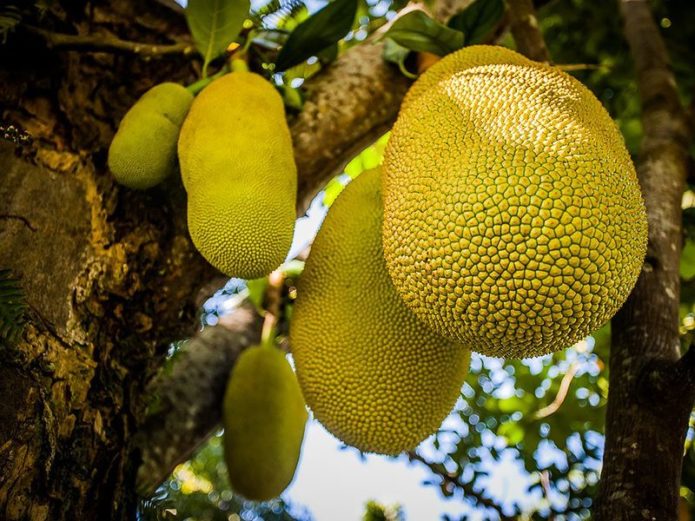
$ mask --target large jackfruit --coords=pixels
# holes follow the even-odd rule
[[[167,82],[155,86],[146,92],[131,108],[123,118],[109,148],[108,157],[108,166],[117,181],[121,184],[134,189],[146,189],[158,184],[171,174],[176,171],[176,158],[177,142],[181,125],[193,100],[193,95],[185,88],[179,84]]]
[[[295,206],[297,179],[290,134],[286,123],[282,99],[271,84],[257,74],[246,72],[235,72],[216,79],[197,96],[182,127],[178,147],[182,178],[188,194],[188,218],[189,232],[196,248],[214,266],[229,276],[250,279],[267,275],[283,262],[291,245],[295,220]]]
[[[624,302],[638,277],[646,250],[647,230],[646,214],[635,171],[619,131],[597,99],[581,83],[556,68],[532,62],[508,49],[473,45],[444,58],[418,79],[402,108],[388,144],[384,161],[384,249],[388,270],[399,293],[409,308],[435,331],[489,356],[530,357],[569,347],[606,322]]]
[[[308,416],[296,377],[283,352],[276,348],[254,346],[242,352],[232,370],[224,398],[223,418],[225,459],[232,488],[248,499],[262,501],[279,496],[292,481],[300,454],[306,423]]]
[[[380,192],[380,171],[366,171],[348,185],[333,204],[314,242],[300,282],[290,330],[290,342],[299,380],[307,403],[317,419],[332,433],[346,443],[367,452],[396,454],[414,447],[438,428],[455,403],[468,370],[470,358],[470,350],[440,337],[421,324],[405,306],[393,287],[385,267],[381,245],[382,206]]]

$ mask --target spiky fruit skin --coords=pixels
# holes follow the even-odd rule
[[[636,173],[619,131],[598,100],[581,83],[556,68],[532,62],[507,49],[475,45],[443,58],[416,82],[394,126],[384,159],[384,251],[389,274],[406,305],[433,330],[486,355],[519,358],[538,356],[573,345],[611,318],[627,298],[637,279],[646,253],[647,221]]]
[[[262,501],[278,497],[292,481],[299,458],[308,415],[296,377],[283,352],[276,348],[253,346],[242,352],[232,370],[224,398],[223,419],[224,429],[224,452],[231,485],[234,491],[251,500]]]
[[[297,176],[290,133],[286,122],[282,99],[271,84],[257,74],[246,72],[235,72],[216,79],[196,97],[181,130],[178,146],[182,179],[188,194],[188,226],[193,243],[208,262],[229,276],[251,279],[267,275],[284,261],[291,245],[295,220],[295,205],[297,186]]]
[[[108,167],[118,183],[133,189],[146,189],[155,186],[176,171],[177,157],[177,142],[180,128],[193,100],[193,95],[185,88],[179,84],[167,82],[152,87],[131,107],[122,120],[109,148],[108,157]]]
[[[405,306],[393,287],[385,267],[381,245],[382,208],[380,192],[380,171],[372,170],[363,173],[348,185],[333,204],[315,240],[300,281],[290,332],[290,342],[300,384],[307,403],[317,419],[332,433],[344,442],[366,452],[394,454],[413,448],[436,430],[455,404],[469,367],[470,351],[431,332]]]

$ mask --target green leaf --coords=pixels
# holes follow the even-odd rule
[[[410,72],[405,65],[405,61],[410,53],[410,50],[400,45],[388,37],[385,42],[383,53],[383,57],[385,61],[397,64],[402,74],[409,78],[414,79],[418,76]]]
[[[22,14],[17,6],[10,3],[0,8],[0,37],[1,43],[5,43],[8,33],[16,27],[22,21]]]
[[[14,343],[22,333],[25,321],[25,317],[26,305],[23,291],[18,281],[12,277],[10,270],[4,269],[0,269],[0,343],[4,341],[10,343]]]
[[[484,42],[485,38],[501,19],[504,14],[504,4],[503,0],[477,0],[465,9],[451,18],[448,24],[449,27],[464,33],[465,37],[464,45],[470,45]]]
[[[442,56],[464,47],[464,34],[459,31],[450,28],[434,20],[422,11],[415,10],[397,19],[385,34],[399,45],[413,51],[429,52]]]
[[[282,71],[301,63],[312,56],[317,55],[327,48],[335,44],[349,32],[352,27],[357,9],[357,0],[334,0],[298,25],[291,34],[278,56],[275,66],[276,73]]]
[[[203,76],[207,77],[207,68],[210,62],[224,53],[229,44],[239,35],[250,8],[250,0],[189,0],[185,11],[187,22],[197,48],[204,60],[203,69]]]

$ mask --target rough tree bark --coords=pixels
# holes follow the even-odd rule
[[[641,101],[644,132],[637,167],[648,213],[649,237],[647,257],[637,284],[627,302],[613,320],[610,362],[610,387],[606,423],[606,441],[602,477],[594,512],[595,520],[668,520],[677,518],[683,448],[688,422],[695,398],[693,352],[680,360],[679,317],[678,313],[680,289],[679,262],[682,243],[681,202],[686,177],[689,142],[691,138],[685,112],[681,104],[665,46],[646,0],[619,0],[626,35],[635,65]]]
[[[44,36],[20,28],[0,50],[0,124],[14,125],[31,136],[31,144],[20,147],[7,143],[0,144],[0,267],[9,268],[21,279],[31,310],[29,323],[19,344],[0,351],[0,520],[133,519],[136,505],[135,476],[139,461],[133,444],[146,410],[145,386],[162,362],[169,342],[191,336],[196,330],[199,288],[219,275],[196,253],[188,238],[185,223],[185,194],[177,179],[143,194],[116,186],[105,168],[105,153],[118,121],[139,94],[160,81],[192,82],[201,63],[188,50],[191,42],[181,13],[158,2],[91,2],[88,10],[80,2],[56,1],[41,20],[42,27],[56,33],[81,36],[69,41],[70,52],[55,44],[49,49]],[[378,136],[392,121],[409,82],[380,60],[380,46],[364,45],[352,51],[307,85],[308,99],[303,111],[292,119],[303,200],[341,167],[351,153]],[[133,46],[95,46],[94,41],[144,41],[175,52],[133,52]]]

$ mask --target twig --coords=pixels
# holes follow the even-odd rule
[[[538,22],[532,0],[509,0],[510,23],[511,31],[519,51],[530,59],[541,62],[550,62],[550,56],[541,32],[538,25]]]
[[[578,362],[573,362],[568,369],[567,373],[564,375],[560,384],[558,392],[555,398],[550,404],[536,412],[534,416],[535,419],[541,419],[551,415],[559,409],[563,403],[567,395],[571,382],[575,375],[579,367]]]
[[[111,36],[89,35],[73,35],[53,32],[32,26],[24,26],[29,32],[41,36],[46,42],[49,48],[73,50],[81,50],[89,52],[129,53],[141,56],[152,57],[170,55],[182,55],[186,56],[194,54],[196,50],[192,44],[184,42],[164,45],[127,41]]]
[[[432,473],[440,478],[447,485],[462,491],[466,499],[475,501],[475,504],[489,509],[495,511],[498,515],[501,521],[511,521],[516,519],[517,512],[510,517],[504,513],[502,506],[492,499],[486,496],[481,492],[476,490],[472,483],[463,482],[457,474],[453,474],[446,471],[443,465],[429,461],[415,451],[410,451],[406,453],[411,462],[419,462],[428,468]]]
[[[555,67],[567,72],[586,70],[600,70],[608,67],[596,64],[555,64]]]

